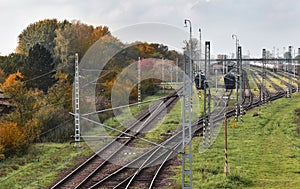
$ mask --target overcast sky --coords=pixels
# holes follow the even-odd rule
[[[115,31],[121,28],[134,24],[152,22],[172,25],[187,31],[183,23],[185,18],[191,19],[193,28],[193,36],[199,38],[198,28],[202,28],[202,41],[208,40],[211,41],[211,47],[214,54],[234,52],[235,46],[234,41],[231,37],[233,33],[237,35],[243,48],[243,54],[248,54],[248,49],[253,56],[261,55],[261,48],[266,48],[272,51],[273,47],[279,48],[281,54],[284,47],[291,45],[297,49],[300,45],[300,0],[147,0],[42,0],[0,0],[0,17],[1,21],[0,36],[1,39],[0,50],[1,55],[6,55],[15,51],[18,35],[31,23],[48,18],[56,18],[61,21],[65,19],[72,20],[76,19],[88,24],[96,25],[105,25],[109,27],[111,31]]]

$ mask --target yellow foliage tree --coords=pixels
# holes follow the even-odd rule
[[[21,79],[24,77],[21,72],[18,71],[17,73],[11,74],[7,77],[5,81],[1,86],[1,88],[6,88],[16,84],[20,81],[18,80]]]
[[[24,140],[24,135],[17,126],[17,124],[16,123],[8,122],[1,122],[0,125],[0,148],[3,148],[2,149],[2,155],[10,154],[21,151],[28,143]],[[0,150],[0,155],[1,153],[1,149]]]

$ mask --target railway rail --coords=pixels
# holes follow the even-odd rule
[[[114,170],[109,173],[104,174],[99,172],[110,163],[100,158],[98,154],[103,153],[103,149],[102,149],[84,163],[63,179],[51,188],[126,188],[135,187],[152,188],[156,187],[155,183],[161,171],[171,157],[176,154],[181,153],[182,145],[182,131],[179,131],[159,145],[155,146],[147,151],[144,151],[141,155],[121,166],[111,165],[112,167],[107,169]],[[254,100],[252,92],[251,92],[248,80],[244,79],[244,84],[245,88],[250,90],[250,95],[248,95],[249,100],[245,105],[246,99],[245,90],[243,93],[243,107],[246,111],[264,104],[258,99]],[[278,92],[275,94],[268,93],[266,102],[275,100],[285,96],[284,90],[280,87],[272,84]],[[202,132],[203,118],[201,118],[196,122],[194,122],[192,127],[194,134]],[[251,74],[257,86],[261,88],[257,75],[252,70]],[[120,153],[123,145],[121,145],[116,151],[107,158],[108,160]],[[219,114],[215,114],[213,118],[214,122],[222,121],[223,117]],[[235,110],[234,109],[226,111],[226,117],[231,117],[235,115]],[[130,142],[135,137],[130,137],[132,138],[122,142],[124,146]],[[140,120],[148,119],[152,113],[142,116]],[[83,172],[86,170],[92,170],[88,174]],[[114,144],[108,144],[104,149],[111,145]],[[171,103],[166,100],[164,103]],[[99,164],[97,159],[101,159]],[[79,180],[77,175],[81,175]],[[295,92],[294,87],[292,92]],[[169,101],[172,98],[168,98]],[[156,166],[149,166],[154,165]]]
[[[125,146],[133,142],[137,138],[141,131],[147,127],[156,120],[155,119],[165,108],[170,106],[178,100],[178,95],[174,93],[166,98],[159,104],[152,108],[151,107],[151,111],[147,112],[140,116],[139,120],[135,122],[121,134],[115,138],[115,140],[109,143],[100,150],[93,155],[69,174],[50,188],[86,188],[86,186],[93,176],[94,177],[98,173],[105,168],[113,170],[116,169],[116,165],[109,163],[115,161],[118,159],[125,159],[119,156],[126,152]],[[123,138],[129,135],[132,137]],[[103,160],[103,153],[105,157]],[[136,132],[132,133],[135,129]]]

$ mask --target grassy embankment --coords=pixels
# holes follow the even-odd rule
[[[225,158],[224,151],[224,133],[222,129],[213,145],[205,153],[199,153],[198,148],[201,139],[197,138],[193,141],[194,150],[193,155],[193,168],[194,188],[299,188],[300,184],[300,95],[298,94],[291,99],[283,98],[257,109],[250,111],[244,117],[245,123],[238,123],[234,129],[229,126],[233,119],[228,121],[228,145],[230,173],[226,178],[224,171]],[[181,166],[174,169],[177,174],[175,179],[177,183],[174,187],[180,188],[181,184]]]
[[[26,154],[22,156],[18,156],[6,159],[0,163],[0,189],[29,189],[44,188],[52,183],[57,177],[59,173],[66,168],[74,166],[78,161],[82,160],[80,157],[88,156],[92,151],[84,145],[82,149],[75,148],[68,143],[39,143],[31,146]]]

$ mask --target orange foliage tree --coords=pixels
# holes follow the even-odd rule
[[[17,126],[17,124],[15,123],[2,121],[1,123],[0,121],[0,158],[4,158],[6,154],[7,155],[12,154],[17,152],[22,151],[27,144],[25,140],[24,139],[24,135]]]
[[[37,90],[28,90],[25,85],[26,84],[20,80],[24,77],[20,72],[17,72],[8,76],[4,83],[0,85],[0,87],[5,96],[9,98],[9,103],[14,107],[12,112],[1,117],[0,126],[0,137],[1,135],[0,144],[1,148],[4,155],[9,155],[26,149],[26,147],[38,137],[40,128],[40,124],[38,120],[34,117],[34,113],[38,111],[40,107],[44,105],[44,92]]]

